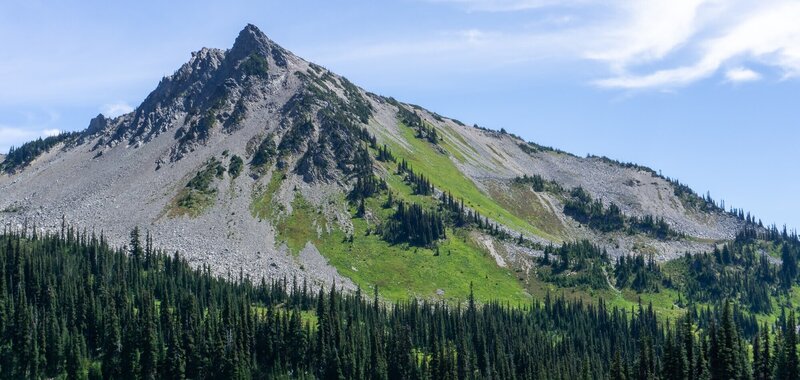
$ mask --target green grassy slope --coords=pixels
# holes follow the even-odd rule
[[[508,227],[546,238],[555,241],[561,241],[560,237],[545,231],[530,223],[525,216],[516,214],[513,209],[507,209],[489,195],[480,190],[471,180],[461,173],[451,159],[451,155],[457,158],[463,154],[448,142],[446,136],[436,147],[425,140],[416,138],[414,130],[400,123],[399,128],[404,139],[410,146],[411,150],[406,149],[403,145],[388,139],[388,144],[394,155],[399,159],[405,159],[412,166],[414,171],[422,174],[429,178],[434,186],[441,190],[450,191],[454,197],[463,199],[466,205]],[[387,170],[392,171],[394,166],[388,165]]]
[[[330,233],[326,232],[319,234],[316,226],[325,226],[324,217],[298,195],[294,202],[292,215],[278,222],[279,238],[285,242],[294,253],[298,252],[309,242],[313,243],[338,271],[365,289],[377,285],[382,296],[391,300],[402,300],[410,296],[428,299],[440,298],[451,301],[465,300],[469,293],[469,283],[473,283],[476,297],[482,301],[499,300],[515,303],[527,302],[530,298],[512,271],[498,267],[492,258],[485,252],[480,250],[465,231],[448,231],[449,238],[438,243],[438,256],[435,249],[389,244],[373,233],[368,233],[372,228],[365,219],[353,217],[355,232],[351,242],[340,228],[333,227]],[[368,209],[374,213],[386,212],[380,208],[381,199],[370,199]],[[445,293],[437,294],[438,289]]]

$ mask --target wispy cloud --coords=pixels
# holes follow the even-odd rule
[[[47,136],[56,136],[60,134],[62,132],[58,129],[46,129],[42,130],[42,135]]]
[[[520,11],[545,8],[554,6],[580,4],[590,2],[585,0],[503,0],[430,0],[436,3],[448,3],[462,6],[469,11],[480,12],[507,12]]]
[[[761,79],[761,75],[759,73],[749,69],[740,67],[728,70],[725,74],[727,81],[732,82],[746,82],[755,81]]]
[[[359,67],[369,70],[378,67],[383,73],[394,65],[419,67],[418,74],[429,74],[443,71],[469,71],[492,70],[513,65],[578,56],[586,45],[578,42],[579,38],[570,29],[558,34],[536,33],[518,33],[478,28],[467,28],[459,30],[440,31],[418,36],[408,37],[398,40],[388,40],[377,42],[356,42],[342,44],[334,48],[326,48],[311,55],[312,60],[332,64],[343,64]]]
[[[607,62],[616,71],[623,71],[632,65],[660,60],[684,44],[698,29],[701,19],[698,15],[701,6],[709,1],[699,0],[678,1],[656,0],[627,2],[618,6],[619,14],[615,22],[600,25],[594,37],[599,46],[585,53],[586,58]]]
[[[637,15],[632,25],[639,25],[629,30],[630,39],[621,38],[621,44],[641,47],[618,55],[610,54],[605,56],[616,76],[596,81],[599,86],[631,89],[640,88],[659,88],[683,86],[714,75],[723,67],[735,61],[754,61],[781,71],[784,77],[796,76],[800,71],[800,11],[800,3],[766,1],[747,6],[734,3],[723,4],[710,1],[698,2],[681,12],[656,12],[649,16]],[[734,70],[726,73],[727,79],[735,81],[760,79],[761,75],[751,71]],[[637,30],[644,36],[662,34],[662,39],[642,38],[635,35]],[[655,66],[660,68],[646,70],[637,70],[638,65]],[[665,64],[665,60],[683,61],[689,63],[673,65]],[[603,55],[590,56],[597,59]],[[636,43],[646,41],[641,46]]]
[[[104,116],[113,118],[118,116],[132,112],[135,108],[129,104],[125,102],[114,102],[116,103],[105,104],[102,108],[102,112]]]
[[[525,40],[535,35],[538,41],[559,41],[555,51],[547,51],[548,56],[557,56],[578,61],[585,60],[601,63],[607,68],[609,75],[590,82],[603,88],[639,89],[652,88],[662,90],[684,86],[721,73],[728,82],[755,81],[766,75],[749,70],[725,69],[749,62],[770,68],[783,78],[791,78],[800,75],[800,15],[800,2],[781,0],[750,1],[694,0],[679,1],[661,0],[639,1],[559,0],[428,0],[433,2],[454,4],[469,12],[508,12],[533,11],[531,17],[541,16],[551,9],[591,10],[582,13],[579,22],[569,22],[565,28],[529,31],[521,29],[516,33],[504,32],[500,43],[519,55],[536,56],[543,47],[553,48],[554,44],[530,44]]]

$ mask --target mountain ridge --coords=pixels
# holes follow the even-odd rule
[[[490,274],[510,290],[509,278],[525,284],[536,270],[535,258],[545,255],[545,247],[586,238],[615,257],[630,254],[651,256],[662,261],[690,252],[705,252],[735,236],[748,222],[733,216],[681,185],[648,169],[597,157],[583,158],[530,143],[508,133],[471,127],[419,107],[367,92],[334,73],[298,57],[273,42],[256,27],[247,24],[229,50],[203,48],[173,74],[164,78],[135,111],[110,119],[98,114],[85,130],[55,139],[15,166],[4,165],[0,181],[0,223],[17,228],[27,224],[50,230],[58,230],[64,217],[80,228],[105,230],[114,244],[124,245],[127,232],[136,225],[151,231],[159,245],[184,253],[194,265],[208,265],[221,276],[242,271],[256,278],[266,274],[306,277],[319,284],[335,282],[350,289],[375,283],[379,275],[357,266],[375,265],[364,252],[350,257],[346,253],[374,247],[439,254],[443,247],[465,253],[471,260],[459,282],[483,272],[481,266],[496,265]],[[443,215],[473,215],[466,227],[445,219],[446,237],[426,248],[411,244],[387,245],[374,235],[389,226],[400,201]],[[661,238],[637,228],[649,217],[662,223],[677,237]],[[459,212],[442,208],[445,193],[462,202]],[[412,294],[427,298],[452,290],[433,287]],[[579,215],[567,215],[565,205],[574,204]],[[396,265],[412,265],[417,259],[410,255]],[[464,294],[466,283],[458,283],[456,293]],[[400,170],[399,162],[408,162],[410,169]],[[427,181],[427,190],[417,188]]]

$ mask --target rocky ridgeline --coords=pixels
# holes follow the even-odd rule
[[[210,265],[219,275],[236,274],[241,270],[255,279],[265,275],[303,276],[319,283],[331,282],[351,286],[310,242],[299,254],[291,252],[277,230],[280,221],[292,214],[293,201],[300,195],[314,206],[326,222],[316,226],[320,234],[333,228],[353,231],[346,198],[356,181],[373,175],[388,176],[369,158],[369,149],[386,143],[411,155],[420,154],[407,138],[407,127],[399,124],[402,115],[414,114],[425,139],[443,141],[441,145],[432,144],[437,153],[448,158],[460,173],[491,199],[496,191],[506,192],[516,176],[537,174],[566,188],[580,186],[604,202],[615,202],[627,216],[657,215],[693,240],[656,241],[645,237],[596,233],[563,214],[561,200],[554,196],[514,199],[513,204],[546,199],[541,205],[557,222],[562,240],[524,232],[526,239],[541,245],[582,238],[590,239],[616,255],[637,251],[635,247],[646,246],[661,259],[708,249],[715,240],[730,239],[742,224],[722,212],[703,212],[684,206],[670,182],[648,171],[595,158],[582,158],[529,144],[514,136],[469,126],[419,108],[365,92],[344,78],[300,58],[271,41],[253,25],[246,26],[229,50],[203,48],[173,74],[162,79],[154,91],[133,112],[111,119],[98,114],[85,129],[36,152],[31,161],[0,176],[0,223],[18,229],[24,224],[52,231],[60,230],[62,217],[80,229],[103,231],[112,243],[122,246],[134,225],[151,232],[158,246],[182,252],[196,265]],[[510,263],[527,270],[538,251],[508,242],[484,243],[499,263]],[[200,197],[187,187],[213,159],[222,168],[198,179],[204,181]],[[521,232],[503,223],[496,215],[484,215],[513,238]],[[255,204],[268,193],[270,215],[260,215]],[[242,164],[241,173],[231,168]],[[182,207],[193,212],[174,212]]]

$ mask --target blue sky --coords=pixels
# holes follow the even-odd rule
[[[731,205],[752,211],[766,222],[800,227],[800,179],[797,174],[800,122],[800,3],[792,1],[688,1],[498,0],[310,1],[141,1],[132,4],[104,1],[59,2],[6,0],[0,6],[0,152],[33,138],[62,131],[84,129],[95,114],[118,115],[138,105],[162,77],[173,72],[202,46],[228,48],[246,23],[254,23],[281,46],[343,75],[368,90],[424,106],[438,113],[495,129],[504,128],[532,141],[583,155],[589,153],[647,165]]]

